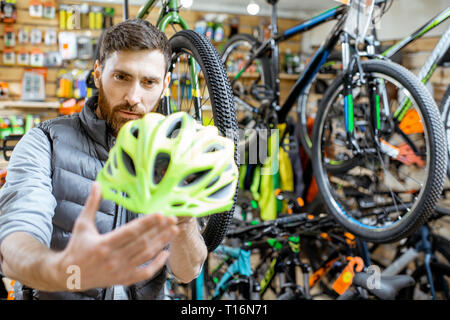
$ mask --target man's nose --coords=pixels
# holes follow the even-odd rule
[[[126,94],[125,99],[129,105],[133,106],[136,105],[140,105],[142,101],[142,97],[143,91],[141,87],[138,82],[137,84],[136,82],[131,85]]]

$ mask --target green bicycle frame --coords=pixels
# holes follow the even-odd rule
[[[421,37],[445,21],[450,17],[450,7],[448,7],[420,28],[410,35],[401,40],[383,52],[381,55],[385,57],[390,58],[413,41]],[[449,48],[450,38],[450,26],[445,32],[421,70],[419,72],[417,76],[423,84],[426,84],[431,77],[435,70],[439,61]],[[409,98],[406,98],[400,105],[394,113],[394,117],[396,121],[401,122],[407,111],[408,111],[412,104]]]

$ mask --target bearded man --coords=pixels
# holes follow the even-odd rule
[[[146,113],[155,111],[170,79],[168,69],[171,53],[167,37],[146,20],[131,19],[111,27],[105,32],[101,42],[99,59],[95,62],[94,79],[99,94],[88,99],[80,114],[48,120],[28,132],[16,146],[9,162],[6,183],[0,191],[0,252],[1,274],[16,281],[16,298],[51,299],[163,299],[167,271],[183,282],[189,282],[199,275],[207,254],[207,249],[194,218],[165,217],[162,213],[139,215],[129,212],[113,202],[101,199],[100,185],[95,180],[106,161],[120,129],[125,122],[143,117]]]

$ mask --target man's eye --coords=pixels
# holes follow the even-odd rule
[[[120,74],[115,74],[114,77],[116,80],[125,80],[125,76],[124,76]]]
[[[143,82],[143,85],[147,87],[151,87],[155,85],[156,81],[152,80],[147,80]]]

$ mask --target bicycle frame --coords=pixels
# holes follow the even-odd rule
[[[450,16],[450,7],[448,7],[430,20],[410,35],[399,41],[380,54],[386,58],[390,58],[404,48],[409,44],[427,33],[447,20]],[[436,69],[437,65],[449,48],[450,44],[450,25],[444,33],[422,68],[420,70],[417,75],[419,79],[423,84],[427,83]],[[400,122],[408,110],[410,105],[409,100],[408,100],[401,104],[394,114],[394,117]]]
[[[169,24],[175,24],[181,26],[185,30],[190,29],[187,23],[179,14],[179,7],[178,0],[169,0],[164,2],[161,8],[156,22],[156,26],[162,31],[164,32]],[[140,9],[137,15],[137,19],[145,19],[154,7],[158,0],[148,0]]]
[[[275,97],[272,102],[272,106],[277,113],[278,121],[281,123],[285,122],[287,115],[293,106],[297,99],[305,90],[312,81],[322,65],[325,63],[331,51],[339,40],[343,27],[347,10],[347,5],[340,5],[330,9],[279,34],[277,31],[277,16],[276,5],[273,5],[271,24],[271,38],[267,40],[257,48],[255,52],[244,66],[236,75],[232,81],[232,85],[240,77],[256,58],[260,57],[270,51],[271,53],[274,89]],[[310,30],[331,20],[339,20],[328,37],[323,45],[318,49],[313,57],[290,91],[286,100],[281,108],[279,105],[279,85],[280,81],[279,77],[278,56],[278,43],[291,38],[296,35]]]

